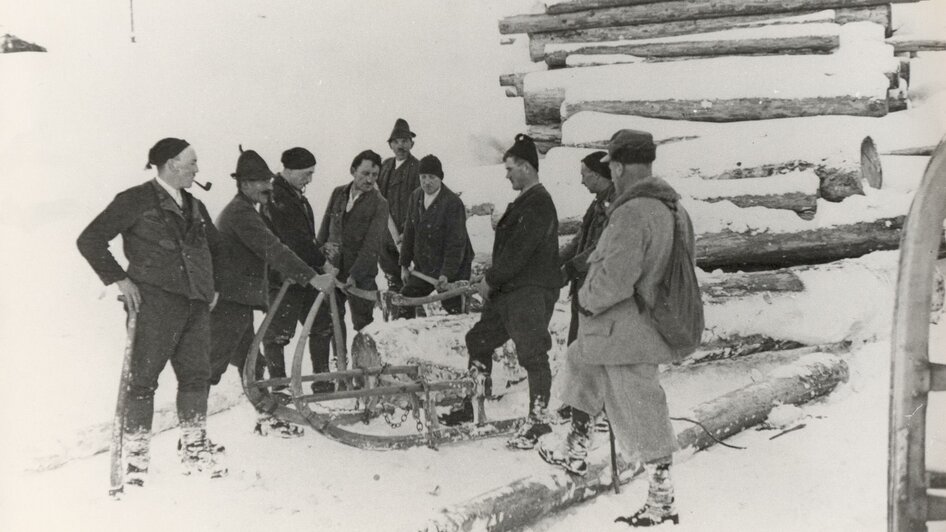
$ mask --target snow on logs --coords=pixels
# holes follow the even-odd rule
[[[847,380],[849,373],[847,365],[839,356],[827,353],[812,353],[800,357],[783,367],[769,372],[761,382],[753,383],[701,404],[686,416],[702,424],[705,429],[691,425],[675,434],[679,445],[676,461],[684,461],[695,452],[716,444],[706,431],[721,440],[761,423],[778,403],[800,405],[831,392],[838,384]],[[469,500],[442,509],[419,529],[428,532],[457,532],[463,530],[489,530],[494,532],[516,530],[548,514],[592,498],[611,489],[610,461],[600,452],[589,457],[589,471],[583,476],[573,476],[552,468],[486,492]],[[625,483],[637,474],[636,465],[619,464],[619,477]],[[672,398],[674,389],[668,385],[668,396]]]
[[[660,38],[717,32],[734,29],[756,28],[767,26],[814,23],[815,22],[844,24],[854,22],[872,22],[878,24],[886,29],[890,28],[891,10],[889,4],[856,8],[841,8],[828,10],[768,15],[756,15],[699,19],[620,26],[611,26],[532,33],[529,36],[529,52],[532,62],[545,61],[547,45],[557,45],[579,43],[602,43],[610,41],[622,41]]]
[[[834,117],[810,117],[794,119],[785,127],[765,128],[767,124],[779,121],[727,123],[709,135],[694,129],[685,130],[670,121],[634,119],[629,120],[596,120],[591,136],[597,136],[597,132],[608,135],[621,128],[610,129],[615,123],[638,124],[645,127],[630,127],[651,132],[659,143],[653,172],[677,186],[680,182],[682,195],[702,199],[726,196],[712,189],[722,190],[729,185],[700,183],[689,178],[713,181],[772,177],[773,189],[764,192],[773,198],[786,193],[808,191],[780,186],[779,180],[798,171],[812,171],[819,179],[814,192],[818,197],[836,202],[854,194],[863,194],[864,183],[876,189],[882,187],[882,170],[877,149],[872,139],[864,134],[863,129],[839,127]],[[735,203],[740,206],[758,205],[796,210],[813,210],[812,198],[798,198],[802,203],[779,206],[763,203]],[[596,149],[605,149],[606,140],[579,140],[576,144]],[[702,192],[689,192],[695,186],[684,183],[696,183],[704,187]],[[570,148],[553,148],[548,152],[547,159],[558,152]],[[813,134],[816,130],[830,134]],[[669,122],[669,128],[661,130]]]
[[[531,125],[560,123],[582,110],[658,118],[720,122],[821,115],[883,116],[888,112],[887,93],[890,83],[887,72],[895,72],[900,65],[891,54],[864,60],[860,68],[854,68],[839,55],[820,56],[726,57],[671,62],[623,64],[533,72],[525,76],[523,85],[526,122]],[[733,80],[752,78],[754,83],[737,83]],[[641,83],[640,80],[665,80],[661,83]]]
[[[501,34],[550,32],[616,26],[662,23],[690,20],[787,13],[797,14],[831,8],[860,8],[895,3],[911,2],[916,0],[784,0],[760,2],[747,2],[743,0],[676,0],[655,2],[644,5],[622,5],[615,7],[592,8],[578,3],[559,4],[555,7],[550,6],[545,14],[516,15],[499,20],[499,29]],[[566,5],[575,8],[566,13],[556,11]]]
[[[897,252],[886,252],[830,264],[782,269],[775,271],[699,274],[705,304],[706,324],[701,348],[687,360],[694,361],[736,357],[767,350],[792,348],[804,345],[829,344],[850,340],[867,331],[881,330],[889,321],[888,309],[896,278]],[[456,379],[467,371],[466,333],[480,317],[479,315],[438,316],[370,325],[361,332],[373,338],[373,342],[355,341],[352,351],[355,366],[419,364],[431,380]],[[522,381],[526,373],[517,365],[514,345],[510,341],[494,354],[493,383],[497,394],[513,383]],[[557,305],[549,328],[553,338],[553,346],[549,354],[553,375],[557,373],[564,360],[570,315],[569,302],[561,301]],[[942,290],[936,290],[934,301],[935,316],[941,312]]]

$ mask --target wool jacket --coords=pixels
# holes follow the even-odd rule
[[[656,195],[668,201],[676,201],[680,196],[662,179],[650,177],[636,183],[617,197],[608,210],[608,222],[595,249],[588,257],[589,269],[584,285],[579,290],[579,302],[585,311],[581,316],[577,341],[570,348],[568,353],[581,363],[604,364],[667,363],[674,360],[673,353],[656,328],[648,309],[641,310],[636,303],[634,295],[639,293],[649,308],[654,305],[657,288],[669,261],[674,239],[674,216],[662,200],[641,195]],[[687,232],[683,235],[692,255],[695,247],[692,225],[685,210],[678,202],[676,207],[686,222]]]
[[[344,281],[350,276],[358,288],[373,289],[378,266],[378,258],[382,236],[387,230],[388,204],[376,188],[360,194],[354,203],[350,212],[346,212],[346,207],[353,182],[334,188],[329,200],[318,234],[318,241],[322,243],[336,243],[340,245],[340,252],[335,265],[339,270],[338,279]]]
[[[400,235],[404,232],[411,195],[419,186],[419,161],[413,155],[409,155],[407,159],[398,167],[396,167],[396,159],[392,157],[383,161],[378,178],[378,190],[388,203],[389,213]]]
[[[561,287],[561,280],[558,251],[558,217],[552,198],[542,184],[536,184],[518,196],[508,207],[496,226],[492,256],[492,265],[485,273],[486,281],[494,291],[505,293],[524,286],[536,286],[557,289]]]
[[[448,281],[465,280],[470,279],[473,250],[466,228],[466,215],[465,206],[459,196],[443,184],[438,194],[428,208],[424,207],[424,191],[420,188],[416,189],[410,199],[400,256],[400,265],[407,268],[413,263],[417,270],[433,277],[446,276]]]
[[[606,210],[614,198],[615,190],[613,184],[608,189],[598,194],[589,206],[583,218],[579,232],[560,251],[560,259],[568,281],[571,283],[569,293],[576,298],[578,290],[583,283],[588,271],[588,257],[594,249],[606,224],[607,219]]]
[[[238,192],[218,217],[217,224],[224,243],[221,260],[217,262],[220,298],[226,300],[261,309],[268,307],[269,284],[267,278],[267,268],[274,268],[287,279],[301,285],[307,284],[316,272],[279,240],[266,224],[261,214],[257,212],[251,200]]]
[[[277,174],[273,182],[273,191],[272,198],[269,204],[264,206],[262,211],[270,227],[280,240],[312,268],[320,268],[324,265],[325,259],[319,248],[314,222],[313,210],[307,198],[290,184],[282,175]]]
[[[180,209],[168,193],[154,179],[121,192],[82,232],[76,241],[79,250],[105,285],[127,278],[136,283],[145,283],[188,298],[211,302],[214,296],[214,263],[220,251],[220,239],[205,206],[185,190],[181,190],[183,205]],[[122,268],[108,249],[109,242],[121,234],[124,254],[128,261],[128,271]]]

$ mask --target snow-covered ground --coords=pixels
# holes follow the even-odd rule
[[[198,149],[202,179],[216,182],[212,192],[195,191],[216,214],[230,197],[238,143],[257,150],[276,168],[280,151],[295,144],[310,147],[320,163],[307,193],[317,211],[322,209],[330,187],[347,181],[350,158],[365,147],[389,155],[385,141],[396,117],[405,117],[418,134],[415,154],[436,153],[444,162],[447,184],[485,198],[511,198],[502,177],[454,183],[461,176],[490,176],[471,168],[494,163],[523,125],[522,100],[505,98],[496,77],[510,70],[509,47],[498,47],[497,17],[532,10],[532,0],[415,0],[351,2],[306,0],[202,2],[140,0],[134,3],[137,44],[128,42],[128,4],[36,1],[0,4],[0,29],[47,47],[50,53],[0,55],[3,94],[0,106],[0,168],[7,190],[0,198],[0,269],[0,334],[5,350],[0,399],[0,530],[248,530],[269,527],[327,530],[400,530],[419,526],[436,510],[545,467],[533,453],[509,453],[498,439],[434,450],[378,453],[353,450],[311,434],[294,441],[257,438],[250,433],[255,415],[245,402],[209,419],[213,437],[227,444],[231,476],[220,482],[179,476],[172,432],[156,437],[150,487],[115,503],[107,498],[107,458],[100,455],[45,472],[27,471],[42,457],[75,449],[79,431],[111,419],[123,340],[122,317],[113,288],[105,290],[75,249],[74,240],[83,226],[119,191],[151,177],[142,169],[149,145],[162,136],[184,136]],[[868,331],[849,357],[852,379],[821,403],[804,408],[805,428],[769,441],[773,432],[749,432],[733,439],[748,451],[713,448],[676,468],[683,530],[882,530],[884,526],[888,352],[887,330]],[[609,495],[535,525],[538,530],[609,530],[614,515],[630,512],[643,495],[640,485],[619,497]],[[885,166],[892,187],[907,194],[923,169],[913,164]],[[920,32],[930,21],[928,3],[905,7],[897,23]],[[929,446],[933,463],[946,464],[946,435],[933,433]],[[167,405],[175,394],[173,374],[164,373],[156,403]],[[922,85],[924,98],[946,88],[942,75]],[[575,174],[574,186],[582,195],[560,198],[564,204],[587,202]],[[222,389],[231,394],[237,386],[232,372]],[[942,324],[932,345],[946,345]]]

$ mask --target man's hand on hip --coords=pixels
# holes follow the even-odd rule
[[[127,277],[116,282],[116,284],[124,297],[124,300],[130,311],[139,311],[141,307],[142,297],[138,288],[132,280]]]

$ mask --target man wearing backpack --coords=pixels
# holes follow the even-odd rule
[[[678,201],[679,195],[663,180],[651,175],[656,148],[650,133],[621,129],[610,140],[607,158],[617,195],[608,209],[608,223],[595,249],[588,258],[589,268],[586,280],[578,294],[580,321],[578,339],[569,347],[561,389],[562,401],[593,415],[605,407],[618,441],[629,456],[643,463],[649,479],[647,502],[632,515],[615,519],[636,527],[679,521],[670,474],[670,467],[676,444],[664,392],[659,382],[658,365],[671,362],[692,351],[691,346],[671,345],[665,338],[664,328],[657,322],[655,309],[666,305],[664,281],[675,256],[675,238],[679,242],[691,269],[694,246],[693,230],[687,214]],[[687,324],[702,329],[702,314],[700,305],[699,323]],[[683,288],[699,290],[692,275],[693,285]]]

